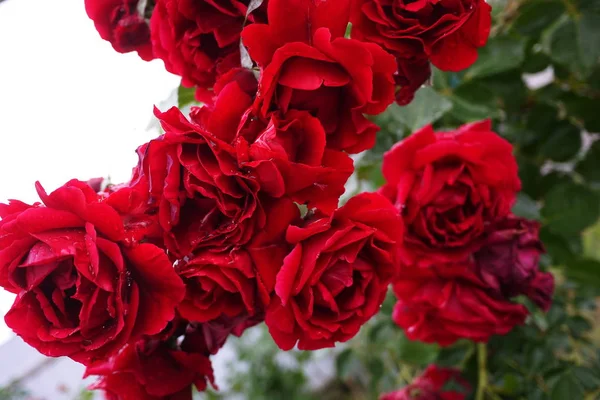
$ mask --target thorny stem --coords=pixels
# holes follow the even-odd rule
[[[477,346],[478,370],[478,384],[476,396],[475,400],[485,400],[485,393],[487,386],[488,382],[487,369],[487,349],[485,343],[478,343]]]

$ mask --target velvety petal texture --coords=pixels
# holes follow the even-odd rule
[[[426,127],[393,146],[383,157],[383,174],[387,182],[380,191],[393,202],[402,215],[406,230],[401,256],[404,265],[425,267],[432,264],[459,261],[467,257],[481,245],[481,240],[491,226],[509,214],[517,193],[521,188],[516,161],[509,143],[491,130],[490,120],[465,125],[452,132],[434,132],[431,126]]]
[[[344,342],[356,335],[362,325],[378,311],[385,297],[389,283],[397,274],[397,247],[402,237],[401,221],[396,210],[384,197],[373,193],[363,193],[353,198],[330,216],[312,216],[299,225],[291,225],[287,232],[287,240],[294,246],[285,259],[282,267],[276,277],[275,294],[267,311],[266,323],[273,338],[280,348],[288,350],[298,344],[298,349],[311,350],[334,346],[336,342]]]
[[[475,266],[467,261],[463,263],[438,265],[429,269],[415,268],[402,270],[400,277],[394,284],[393,288],[398,300],[393,313],[393,321],[404,329],[408,338],[429,343],[437,343],[443,346],[448,346],[460,339],[467,339],[478,342],[487,342],[492,335],[505,335],[517,325],[523,324],[528,314],[527,310],[522,304],[514,303],[490,290],[486,283],[479,279],[475,273]]]
[[[351,15],[352,29],[352,37],[364,41],[376,43],[396,57],[398,62],[397,78],[401,88],[397,96],[398,103],[402,105],[408,104],[416,91],[428,78],[430,74],[429,62],[443,71],[460,71],[472,65],[477,60],[477,49],[486,44],[491,28],[491,6],[484,0],[422,0],[414,1],[392,0],[356,0],[353,4]]]
[[[103,390],[107,400],[192,400],[192,386],[201,391],[205,390],[209,382],[214,385],[212,365],[206,354],[187,352],[175,347],[168,346],[166,342],[146,339],[125,346],[119,353],[107,360],[94,364],[87,368],[86,375],[99,375],[100,379],[90,388]]]
[[[377,45],[343,38],[350,11],[350,2],[335,0],[270,0],[268,8],[268,24],[254,24],[245,28],[242,34],[243,40],[252,58],[261,68],[260,87],[254,106],[256,115],[268,122],[271,112],[279,112],[285,119],[289,110],[302,110],[319,119],[327,135],[327,147],[355,154],[373,146],[378,127],[366,119],[363,114],[378,114],[385,110],[394,99],[394,85],[393,74],[396,70],[394,58]],[[289,15],[297,16],[290,20]]]
[[[126,343],[142,336],[158,334],[175,315],[175,308],[183,298],[184,285],[175,272],[164,250],[152,244],[128,240],[127,232],[136,232],[136,227],[125,227],[123,217],[87,184],[79,181],[71,181],[48,195],[38,183],[38,193],[43,203],[29,206],[19,202],[12,202],[0,208],[0,286],[17,294],[15,302],[5,317],[6,323],[26,342],[47,356],[66,356],[85,364],[108,357],[116,352]],[[131,237],[143,236],[133,233]]]
[[[465,400],[472,390],[471,386],[467,380],[461,376],[460,370],[453,368],[445,368],[432,364],[427,367],[412,383],[397,391],[381,395],[379,400]]]
[[[109,41],[115,50],[120,53],[127,53],[135,50],[143,60],[148,61],[153,59],[154,55],[150,38],[150,29],[145,10],[139,10],[139,0],[85,0],[85,8],[89,18],[93,21],[98,32],[103,39]]]
[[[155,56],[163,60],[168,71],[182,77],[182,84],[187,87],[197,86],[201,91],[212,88],[219,76],[240,65],[240,52],[239,47],[240,35],[245,23],[264,22],[267,0],[265,0],[260,8],[247,15],[250,0],[157,0],[151,18],[151,35]]]

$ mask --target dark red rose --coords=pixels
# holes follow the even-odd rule
[[[47,356],[66,356],[85,364],[107,357],[119,350],[125,343],[145,335],[158,334],[174,316],[176,307],[183,297],[184,286],[164,251],[152,244],[128,242],[122,218],[115,209],[101,199],[91,187],[81,181],[71,181],[49,195],[37,184],[38,193],[44,204],[29,206],[17,201],[0,207],[0,286],[19,295],[5,318],[6,323],[29,344]]]
[[[384,155],[383,174],[388,183],[380,190],[400,209],[406,228],[406,232],[401,253],[403,264],[420,266],[461,260],[475,251],[488,227],[509,214],[520,186],[515,158],[512,154],[512,146],[505,140],[493,132],[489,120],[461,126],[457,131],[435,133],[430,125],[400,142]]]
[[[506,297],[512,297],[520,295],[532,295],[532,300],[542,308],[547,311],[551,303],[552,293],[554,288],[552,275],[539,271],[539,256],[545,252],[543,245],[539,239],[539,223],[511,215],[495,225],[492,231],[487,234],[483,242],[483,247],[473,255],[479,276],[490,288]],[[545,282],[536,289],[531,288],[535,279],[538,284]]]
[[[356,335],[362,325],[378,311],[385,297],[390,280],[398,273],[396,255],[398,242],[401,238],[401,222],[396,210],[384,197],[373,193],[363,193],[353,198],[329,217],[312,216],[300,226],[290,226],[287,232],[287,239],[294,247],[284,260],[283,267],[276,276],[275,295],[268,309],[265,321],[274,340],[281,349],[290,350],[297,342],[300,350],[311,350],[334,346],[336,342],[344,342]]]
[[[424,83],[428,81],[431,76],[431,69],[429,61],[426,57],[413,57],[415,58],[399,61],[398,64],[398,72],[394,77],[396,84],[400,86],[400,88],[396,93],[396,102],[402,106],[408,105],[413,99],[416,92]]]
[[[472,389],[470,384],[461,375],[460,370],[453,368],[444,368],[433,365],[429,365],[426,370],[409,385],[397,391],[380,396],[379,400],[465,400]]]
[[[266,215],[259,199],[260,185],[250,171],[239,168],[234,147],[186,119],[177,108],[173,108],[164,113],[156,112],[165,132],[162,136],[138,148],[140,160],[131,183],[133,190],[145,193],[149,190],[150,212],[157,212],[160,225],[165,232],[165,244],[171,254],[177,258],[189,257],[196,250],[209,248],[214,252],[232,245],[241,246],[248,243],[258,229],[265,228]]]
[[[298,207],[286,198],[279,201],[264,202],[265,207],[268,212],[265,228],[256,234],[250,242],[243,246],[233,245],[224,249],[205,248],[196,253],[189,260],[185,259],[177,264],[176,269],[186,284],[186,297],[178,308],[181,315],[188,320],[196,322],[208,322],[223,316],[231,318],[263,314],[275,286],[275,276],[280,269],[289,248],[285,240],[285,232],[288,227],[299,215]]]
[[[267,119],[270,112],[277,111],[285,115],[291,109],[308,111],[320,120],[328,136],[327,143],[329,148],[357,153],[373,146],[378,127],[366,119],[363,114],[377,114],[383,112],[394,99],[393,73],[397,70],[394,59],[377,45],[344,38],[349,12],[349,0],[331,1],[296,0],[271,0],[268,7],[268,25],[254,24],[245,28],[242,37],[251,57],[261,66],[262,72],[258,95],[255,101],[255,111],[258,117]]]
[[[404,329],[408,338],[428,343],[437,343],[443,346],[448,346],[460,339],[467,339],[479,342],[487,342],[492,335],[505,335],[517,325],[524,323],[528,313],[525,307],[499,295],[478,278],[474,271],[475,267],[468,260],[461,263],[439,265],[429,268],[404,268],[399,278],[394,284],[394,291],[398,300],[392,316],[394,322]]]
[[[104,390],[107,400],[192,400],[192,384],[199,391],[205,390],[208,382],[214,385],[212,365],[207,355],[198,353],[189,353],[173,347],[167,343],[154,340],[142,340],[135,343],[126,345],[119,353],[109,359],[95,364],[87,368],[85,376],[94,375],[99,375],[100,379],[89,388]]]
[[[212,87],[219,75],[240,66],[240,34],[243,28],[250,0],[157,0],[151,19],[152,42],[156,56],[164,61],[167,70],[182,77],[182,84],[187,87],[197,86],[201,89],[208,89]],[[265,0],[262,6],[249,15],[247,22],[263,21],[267,1]]]
[[[232,334],[239,337],[249,328],[254,326],[264,321],[264,314],[258,314],[251,316],[239,316],[231,318],[224,315],[212,321],[203,323],[193,323],[189,325],[185,333],[185,336],[181,344],[182,351],[206,354],[216,354],[220,348],[222,348],[228,338]]]
[[[402,89],[406,94],[411,89],[416,90],[428,78],[416,79],[417,75],[406,71],[414,70],[415,61],[420,60],[419,64],[424,65],[429,61],[438,68],[445,71],[460,71],[472,65],[477,60],[477,49],[486,44],[491,29],[491,7],[483,0],[424,0],[414,1],[392,0],[356,0],[350,18],[352,25],[352,37],[359,40],[377,43],[397,58],[399,65],[399,75],[408,81]]]
[[[137,51],[140,57],[145,61],[149,61],[154,58],[150,36],[150,30],[148,22],[143,14],[144,10],[138,10],[138,0],[85,0],[85,7],[89,18],[93,20],[96,28],[102,38],[110,42],[115,50],[120,53],[125,53],[133,51]]]

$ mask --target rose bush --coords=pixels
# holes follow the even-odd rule
[[[461,375],[460,370],[451,368],[441,368],[435,365],[430,365],[426,370],[409,385],[398,391],[385,394],[381,396],[379,400],[413,400],[417,399],[426,400],[465,400],[471,389],[470,384]],[[452,386],[451,388],[446,388]]]

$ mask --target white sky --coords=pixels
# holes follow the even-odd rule
[[[135,53],[125,54],[116,53],[109,44],[101,39],[85,13],[83,0],[8,0],[0,4],[0,202],[14,197],[29,202],[36,201],[34,183],[37,179],[50,191],[72,178],[86,179],[99,176],[111,176],[113,183],[127,180],[136,161],[135,148],[150,138],[152,134],[146,130],[152,118],[152,108],[170,95],[179,82],[178,78],[166,72],[161,61],[143,62]],[[12,295],[0,289],[0,316],[4,315],[12,303]],[[0,317],[0,344],[11,335]]]

